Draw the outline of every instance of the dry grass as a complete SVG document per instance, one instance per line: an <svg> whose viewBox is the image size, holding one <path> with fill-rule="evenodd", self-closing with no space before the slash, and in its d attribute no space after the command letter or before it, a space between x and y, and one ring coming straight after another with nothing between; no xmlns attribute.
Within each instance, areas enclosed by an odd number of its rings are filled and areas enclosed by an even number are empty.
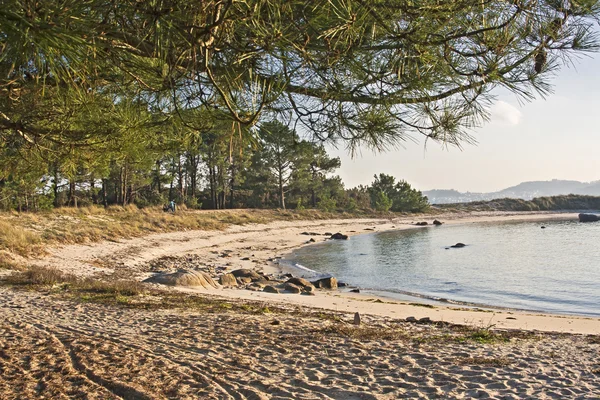
<svg viewBox="0 0 600 400"><path fill-rule="evenodd" d="M165 213L159 206L139 209L134 206L119 207L113 206L105 209L101 207L69 208L61 208L47 212L33 213L0 213L0 250L4 250L26 257L43 255L46 245L85 243L136 237L154 233L191 230L222 230L231 225L240 225L252 223L266 223L278 220L316 220L338 218L369 217L390 217L394 215L334 213L311 210L294 211L284 210L181 210L176 213Z"/></svg>
<svg viewBox="0 0 600 400"><path fill-rule="evenodd" d="M40 235L33 231L12 221L0 220L0 250L4 250L24 256L29 256L39 254L42 250L42 241Z"/></svg>
<svg viewBox="0 0 600 400"><path fill-rule="evenodd" d="M160 290L138 281L124 280L105 281L91 278L81 278L71 274L63 273L59 269L37 266L30 266L26 270L6 276L0 283L11 286L17 289L34 290L47 293L77 301L97 303L112 306L117 305L131 308L157 310L162 309L180 309L214 313L235 312L251 314L285 313L289 312L277 307L260 302L234 302L212 297L192 295L172 290Z"/></svg>

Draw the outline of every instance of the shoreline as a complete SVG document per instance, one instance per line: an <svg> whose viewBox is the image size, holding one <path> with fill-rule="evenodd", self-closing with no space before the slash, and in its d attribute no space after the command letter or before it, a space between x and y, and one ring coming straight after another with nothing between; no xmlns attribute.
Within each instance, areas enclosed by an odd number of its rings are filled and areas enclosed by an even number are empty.
<svg viewBox="0 0 600 400"><path fill-rule="evenodd" d="M215 268L223 268L227 271L243 268L259 270L266 274L282 274L281 267L271 261L310 243L308 239L313 238L318 243L323 242L323 236L300 235L304 231L339 232L350 235L405 229L431 229L432 227L415 226L410 222L439 219L447 225L476 223L559 220L577 219L575 213L526 212L483 212L409 216L404 218L309 221L279 221L261 225L233 226L221 232L194 231L157 234L135 239L84 245L75 245L52 249L50 256L38 260L35 264L54 266L71 273L118 278L123 275L135 276L139 279L150 276L146 265L158 259L194 257L201 259L203 264ZM432 308L417 298L413 301L399 301L368 293L350 293L338 290L334 291L318 290L315 297L290 294L275 294L238 289L225 289L213 290L187 288L183 290L200 294L204 293L226 298L280 303L341 312L367 314L403 319L408 317L423 318L477 327L493 326L500 329L509 329L586 334L600 334L600 318L513 310L486 309L445 304L436 305Z"/></svg>
<svg viewBox="0 0 600 400"><path fill-rule="evenodd" d="M99 293L95 300L69 292L70 288L43 287L40 291L0 286L0 341L1 359L0 398L12 399L46 397L110 399L132 398L147 399L308 399L387 400L401 398L545 398L551 395L567 398L597 398L600 394L600 370L597 357L600 346L600 320L443 307L430 308L418 303L391 302L380 297L318 290L316 295L274 294L239 289L203 290L174 288L146 293L147 288L127 296ZM63 271L110 281L137 281L164 266L169 272L182 267L215 274L240 268L278 270L266 260L306 244L308 237L300 234L304 231L362 231L367 227L383 228L400 225L399 220L340 220L279 222L263 225L233 226L222 232L192 231L148 236L144 238L57 248L38 264L59 268ZM474 220L502 217L488 215ZM550 218L548 214L526 218Z"/></svg>

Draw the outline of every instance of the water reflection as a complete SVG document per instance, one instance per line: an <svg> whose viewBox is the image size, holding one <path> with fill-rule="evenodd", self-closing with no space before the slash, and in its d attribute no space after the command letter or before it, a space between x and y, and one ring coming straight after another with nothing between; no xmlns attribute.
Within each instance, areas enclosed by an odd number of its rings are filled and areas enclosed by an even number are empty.
<svg viewBox="0 0 600 400"><path fill-rule="evenodd" d="M419 293L424 295L477 303L554 312L579 313L600 316L600 252L592 251L600 239L600 224L580 224L573 222L543 222L547 229L540 229L540 223L489 223L436 227L367 234L354 237L347 241L334 241L301 249L290 257L293 261L320 272L329 273L349 283L368 289ZM467 243L467 247L460 249L446 249L457 242Z"/></svg>

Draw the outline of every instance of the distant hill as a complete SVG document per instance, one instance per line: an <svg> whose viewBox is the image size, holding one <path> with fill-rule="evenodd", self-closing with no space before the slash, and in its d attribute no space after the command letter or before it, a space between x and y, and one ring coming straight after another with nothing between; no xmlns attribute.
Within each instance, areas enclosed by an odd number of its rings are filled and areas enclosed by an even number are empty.
<svg viewBox="0 0 600 400"><path fill-rule="evenodd" d="M593 211L597 212L600 208L600 196L572 195L563 195L559 196L537 197L531 200L527 200L511 198L504 198L485 201L475 201L466 203L446 204L438 204L436 207L443 210L464 211L567 211Z"/></svg>
<svg viewBox="0 0 600 400"><path fill-rule="evenodd" d="M423 194L428 197L431 204L438 204L461 203L480 201L485 201L502 198L509 198L529 200L539 197L556 196L572 194L581 195L600 196L600 181L588 182L582 182L570 180L561 180L555 179L550 181L536 181L524 182L497 192L484 193L460 192L453 190L437 190L424 191Z"/></svg>

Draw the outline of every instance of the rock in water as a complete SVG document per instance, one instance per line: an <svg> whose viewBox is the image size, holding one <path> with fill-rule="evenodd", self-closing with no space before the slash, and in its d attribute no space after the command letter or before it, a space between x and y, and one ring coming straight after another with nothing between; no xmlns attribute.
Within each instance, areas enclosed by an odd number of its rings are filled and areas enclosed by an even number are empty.
<svg viewBox="0 0 600 400"><path fill-rule="evenodd" d="M334 277L330 277L326 278L323 278L313 282L312 284L316 287L318 288L331 289L337 289L338 287L338 283L336 278Z"/></svg>
<svg viewBox="0 0 600 400"><path fill-rule="evenodd" d="M200 271L192 271L182 270L174 273L162 274L158 274L147 279L143 282L155 283L173 286L195 287L212 288L220 288L220 285L214 281L210 275Z"/></svg>
<svg viewBox="0 0 600 400"><path fill-rule="evenodd" d="M421 226L425 226L429 224L425 221L421 221L423 222L418 222L414 225Z"/></svg>
<svg viewBox="0 0 600 400"><path fill-rule="evenodd" d="M354 325L358 325L357 326L361 324L361 318L359 312L356 312L354 316Z"/></svg>
<svg viewBox="0 0 600 400"><path fill-rule="evenodd" d="M439 226L443 224L444 223L440 221L436 219L436 220L433 221L433 225Z"/></svg>
<svg viewBox="0 0 600 400"><path fill-rule="evenodd" d="M224 274L219 277L219 283L224 287L237 287L238 285L236 278L233 274L229 273L225 274Z"/></svg>
<svg viewBox="0 0 600 400"><path fill-rule="evenodd" d="M464 243L459 243L461 242L457 243L454 245L453 245L449 247L456 248L462 248L466 246Z"/></svg>
<svg viewBox="0 0 600 400"><path fill-rule="evenodd" d="M332 239L339 240L346 240L348 239L348 235L345 235L338 232L339 233L332 234L330 238Z"/></svg>
<svg viewBox="0 0 600 400"><path fill-rule="evenodd" d="M579 221L582 222L593 222L600 221L600 216L592 214L586 214L582 213L580 214L579 215Z"/></svg>

